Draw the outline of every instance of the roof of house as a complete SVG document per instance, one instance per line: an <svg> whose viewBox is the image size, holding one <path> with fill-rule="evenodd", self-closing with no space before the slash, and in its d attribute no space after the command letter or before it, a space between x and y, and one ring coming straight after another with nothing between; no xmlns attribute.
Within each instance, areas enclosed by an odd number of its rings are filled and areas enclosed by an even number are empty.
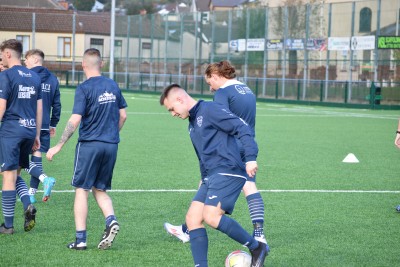
<svg viewBox="0 0 400 267"><path fill-rule="evenodd" d="M197 11L200 12L210 11L209 7L210 5L211 0L196 0L196 3Z"/></svg>
<svg viewBox="0 0 400 267"><path fill-rule="evenodd" d="M35 13L35 32L41 32L68 33L72 33L74 11L60 10L49 10L29 8L5 8L0 5L0 29L3 31L13 31L32 32L33 13ZM98 13L77 11L75 21L76 28L74 32L79 33L105 35L110 35L111 23L111 17L109 12L102 12ZM129 36L136 37L161 39L165 38L164 29L161 25L163 23L154 19L153 23L147 16L143 16L141 22L136 18L131 20ZM115 36L127 36L128 22L127 16L116 16L116 27Z"/></svg>
<svg viewBox="0 0 400 267"><path fill-rule="evenodd" d="M33 12L35 15L35 31L40 32L49 32L72 33L73 17L74 12L70 11L62 10L27 8L23 9L7 8L0 7L0 29L4 31L32 31ZM103 34L109 34L110 30L110 13L77 12L76 15L76 27L75 32L78 33Z"/></svg>
<svg viewBox="0 0 400 267"><path fill-rule="evenodd" d="M249 1L246 0L211 0L211 3L213 7L236 7L245 3Z"/></svg>
<svg viewBox="0 0 400 267"><path fill-rule="evenodd" d="M0 0L0 6L3 7L22 7L33 8L54 9L65 9L63 6L58 3L58 1L54 0Z"/></svg>

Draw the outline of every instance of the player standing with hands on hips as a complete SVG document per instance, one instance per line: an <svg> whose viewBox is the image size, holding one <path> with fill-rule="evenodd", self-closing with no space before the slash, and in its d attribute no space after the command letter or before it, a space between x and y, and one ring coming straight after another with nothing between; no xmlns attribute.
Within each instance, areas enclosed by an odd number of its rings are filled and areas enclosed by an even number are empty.
<svg viewBox="0 0 400 267"><path fill-rule="evenodd" d="M189 229L191 249L195 267L208 267L208 238L203 222L224 233L237 242L248 247L252 256L252 267L262 267L268 253L267 244L258 241L245 231L241 225L233 219L224 214L232 214L237 199L248 177L254 177L258 167L256 160L258 152L258 148L253 136L252 131L245 121L231 113L226 107L215 102L197 101L192 98L178 84L173 84L165 88L160 98L160 104L165 106L172 116L189 120L189 134L197 156L199 160L201 179L201 184L192 202L186 215L186 223ZM246 165L242 159L239 148L236 142L236 138L240 140L243 146Z"/></svg>
<svg viewBox="0 0 400 267"><path fill-rule="evenodd" d="M90 189L105 218L106 227L97 247L102 250L110 247L120 228L115 215L111 198L106 191L111 189L112 176L117 156L118 145L120 141L119 132L122 128L126 120L126 102L116 82L108 78L101 76L101 68L103 64L99 50L92 48L85 51L83 56L82 65L87 80L79 85L76 90L72 114L58 144L50 148L46 155L48 160L52 160L54 155L58 153L80 125L78 142L76 146L73 178L71 183L75 190L74 212L76 233L76 240L66 246L71 249L82 250L87 249L87 232L88 198Z"/></svg>
<svg viewBox="0 0 400 267"><path fill-rule="evenodd" d="M0 227L0 234L14 234L14 216L17 191L23 203L25 211L24 213L25 217L24 230L29 232L35 225L36 208L30 202L27 194L21 195L21 189L27 192L27 187L25 182L22 178L18 177L22 168L29 168L29 156L32 150L34 151L40 148L40 133L42 122L42 104L40 83L40 77L34 72L21 65L21 56L23 49L22 43L14 39L9 39L0 44L0 50L3 66L8 69L0 73L0 119L1 123L0 130L0 171L3 175L2 184L2 210L4 218L4 222Z"/></svg>

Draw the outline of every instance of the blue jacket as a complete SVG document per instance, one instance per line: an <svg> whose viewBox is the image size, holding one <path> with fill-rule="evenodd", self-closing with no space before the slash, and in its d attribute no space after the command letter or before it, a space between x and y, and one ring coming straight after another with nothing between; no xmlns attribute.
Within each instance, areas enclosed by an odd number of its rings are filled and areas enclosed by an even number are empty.
<svg viewBox="0 0 400 267"><path fill-rule="evenodd" d="M253 131L255 131L256 109L256 97L248 86L236 80L230 80L215 92L214 97L214 101L220 103L225 106L229 108L234 114L243 119L249 124Z"/></svg>
<svg viewBox="0 0 400 267"><path fill-rule="evenodd" d="M253 137L253 131L245 121L235 115L223 105L215 102L208 102L201 100L189 111L189 133L199 161L201 174L202 178L218 173L222 173L247 177L245 166L241 157L239 148L236 142L236 138L242 143L244 151L244 156L245 162L250 161L255 161L258 153L258 147Z"/></svg>
<svg viewBox="0 0 400 267"><path fill-rule="evenodd" d="M57 77L50 72L46 67L38 66L30 69L35 72L40 76L41 80L42 97L43 105L43 109L42 130L49 130L50 127L56 127L60 119L61 107L60 97L59 84Z"/></svg>

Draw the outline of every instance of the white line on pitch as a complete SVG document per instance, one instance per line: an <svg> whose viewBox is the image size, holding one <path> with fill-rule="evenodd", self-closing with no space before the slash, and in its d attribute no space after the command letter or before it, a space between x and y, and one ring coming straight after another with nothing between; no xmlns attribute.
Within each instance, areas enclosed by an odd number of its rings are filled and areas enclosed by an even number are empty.
<svg viewBox="0 0 400 267"><path fill-rule="evenodd" d="M269 190L259 190L260 192L281 193L374 193L395 194L399 194L400 191L384 190L319 190L297 189L290 190L282 189L271 189ZM198 192L194 189L125 189L127 190L121 189L114 189L107 192L124 193L149 192ZM52 193L70 193L74 192L74 190L52 190ZM42 190L37 192L43 192Z"/></svg>

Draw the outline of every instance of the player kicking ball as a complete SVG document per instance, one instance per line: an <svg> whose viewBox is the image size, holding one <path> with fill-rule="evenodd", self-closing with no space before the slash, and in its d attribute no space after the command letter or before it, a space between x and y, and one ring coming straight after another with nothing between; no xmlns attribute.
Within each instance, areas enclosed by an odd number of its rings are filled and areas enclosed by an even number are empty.
<svg viewBox="0 0 400 267"><path fill-rule="evenodd" d="M258 168L256 160L258 152L258 147L252 135L251 129L243 120L236 116L224 106L215 102L197 101L191 97L178 84L173 84L165 88L160 98L160 104L166 107L172 116L189 120L189 134L199 161L202 182L186 214L186 223L188 227L192 254L195 266L202 267L208 267L208 238L204 223L224 233L234 240L247 247L250 251L252 258L252 267L262 267L268 253L268 248L267 244L257 241L253 236L246 232L240 224L224 214L232 214L237 199L248 177L254 177ZM236 137L243 145L246 164L242 161L239 147L236 142Z"/></svg>

